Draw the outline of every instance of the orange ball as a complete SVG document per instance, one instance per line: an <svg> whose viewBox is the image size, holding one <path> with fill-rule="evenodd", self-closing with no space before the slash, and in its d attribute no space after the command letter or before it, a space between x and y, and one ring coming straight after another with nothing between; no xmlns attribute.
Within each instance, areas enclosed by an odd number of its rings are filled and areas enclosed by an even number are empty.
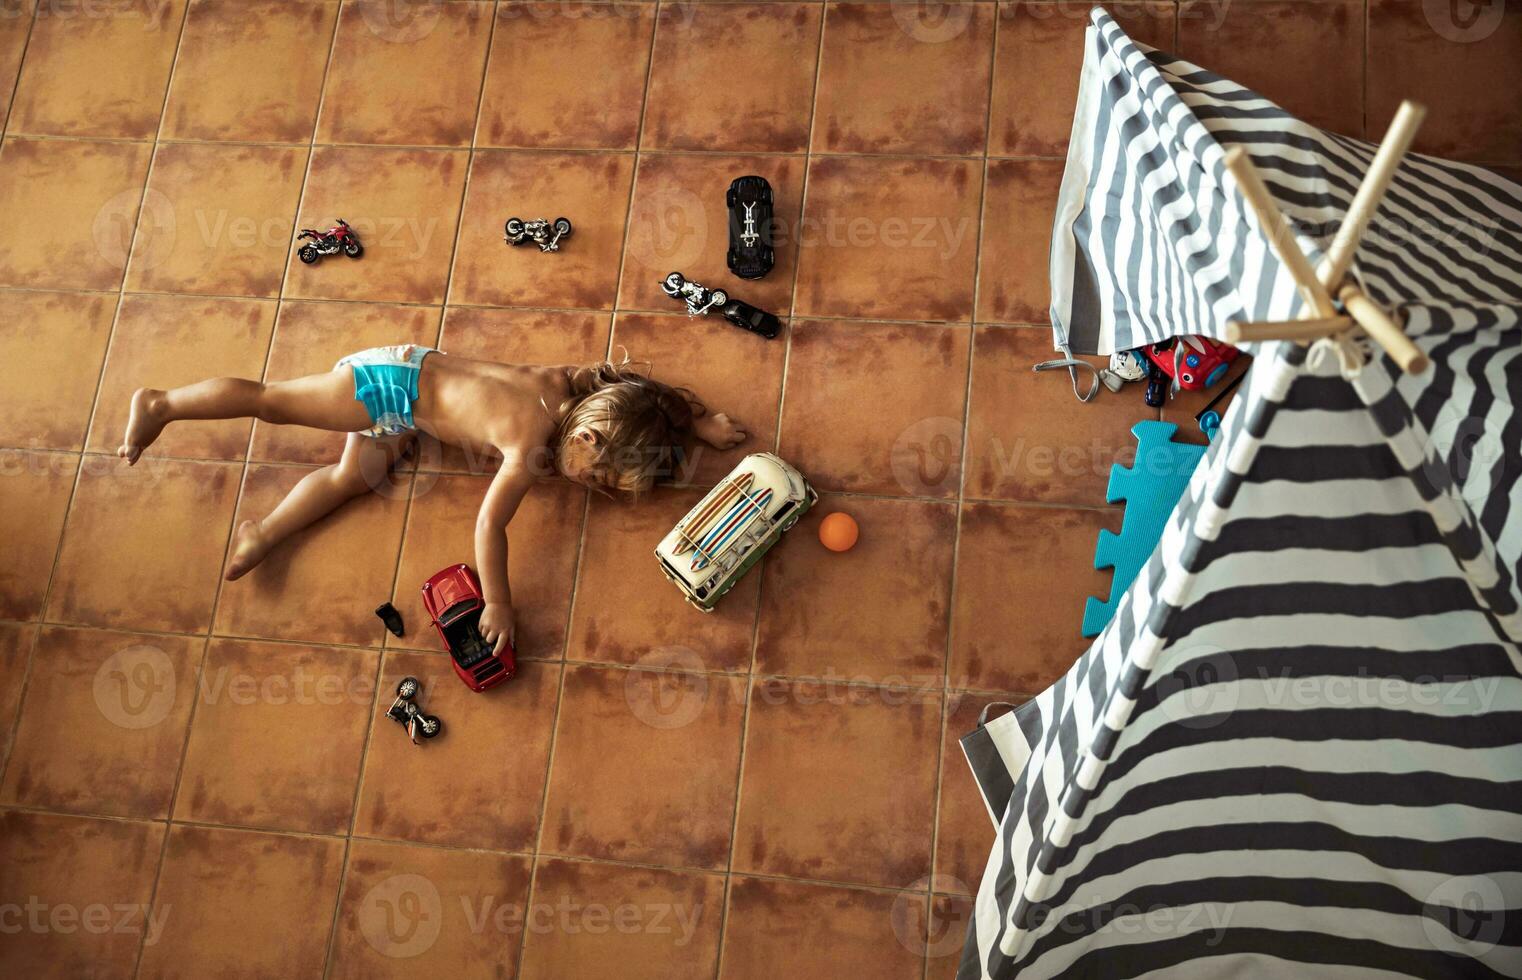
<svg viewBox="0 0 1522 980"><path fill-rule="evenodd" d="M819 536L823 545L830 550L837 552L849 551L857 542L859 534L858 523L849 515L842 512L834 512L825 516L819 527Z"/></svg>

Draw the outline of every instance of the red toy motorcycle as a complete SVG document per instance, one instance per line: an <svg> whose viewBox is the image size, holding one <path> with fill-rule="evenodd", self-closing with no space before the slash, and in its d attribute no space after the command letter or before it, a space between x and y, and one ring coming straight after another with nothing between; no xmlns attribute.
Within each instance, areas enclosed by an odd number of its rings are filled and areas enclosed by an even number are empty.
<svg viewBox="0 0 1522 980"><path fill-rule="evenodd" d="M437 573L422 586L422 597L425 608L438 632L458 676L472 691L484 691L511 678L516 670L515 650L509 641L499 655L481 634L479 627L480 614L485 604L478 578L468 565L456 564Z"/></svg>
<svg viewBox="0 0 1522 980"><path fill-rule="evenodd" d="M325 232L320 232L313 229L302 229L297 240L311 239L310 243L302 245L297 254L304 264L314 264L322 257L340 252L351 258L359 258L363 253L363 247L354 231L341 217L337 225Z"/></svg>

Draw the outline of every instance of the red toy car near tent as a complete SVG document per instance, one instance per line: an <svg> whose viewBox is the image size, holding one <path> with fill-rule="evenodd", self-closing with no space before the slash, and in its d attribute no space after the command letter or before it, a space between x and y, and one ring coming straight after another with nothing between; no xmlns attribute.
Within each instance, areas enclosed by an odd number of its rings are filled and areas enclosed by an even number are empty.
<svg viewBox="0 0 1522 980"><path fill-rule="evenodd" d="M456 673L469 688L480 693L511 678L516 672L515 650L509 640L500 654L494 654L492 644L486 642L479 629L479 618L485 604L478 578L467 564L456 564L436 573L421 588L423 603L450 657Z"/></svg>

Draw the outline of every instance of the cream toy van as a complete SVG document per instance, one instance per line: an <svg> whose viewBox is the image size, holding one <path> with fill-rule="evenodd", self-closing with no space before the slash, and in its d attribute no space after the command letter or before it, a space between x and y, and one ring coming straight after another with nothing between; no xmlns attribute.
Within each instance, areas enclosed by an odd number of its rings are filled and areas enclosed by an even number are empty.
<svg viewBox="0 0 1522 980"><path fill-rule="evenodd" d="M712 611L715 604L818 500L816 492L796 469L771 453L750 454L676 525L654 551L664 573L683 593L689 603L704 612Z"/></svg>

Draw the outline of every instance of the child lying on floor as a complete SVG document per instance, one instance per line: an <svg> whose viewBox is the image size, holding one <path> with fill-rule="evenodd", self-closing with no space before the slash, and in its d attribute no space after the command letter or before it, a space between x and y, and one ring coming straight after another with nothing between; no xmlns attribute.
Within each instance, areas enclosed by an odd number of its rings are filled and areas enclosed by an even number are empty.
<svg viewBox="0 0 1522 980"><path fill-rule="evenodd" d="M473 451L493 447L504 457L479 510L475 534L476 563L486 603L479 623L483 636L499 650L513 635L514 619L507 570L507 526L536 475L558 474L593 489L641 494L660 476L672 474L679 448L689 434L717 449L730 449L747 437L743 427L723 413L709 414L689 392L657 382L623 364L603 363L582 367L503 364L455 356L415 344L369 349L342 358L329 373L273 383L221 377L166 391L144 387L135 392L120 455L133 465L170 421L254 417L264 421L349 433L340 462L309 473L264 519L242 521L236 529L225 578L235 580L257 565L277 544L353 498L368 492L415 442L418 431Z"/></svg>

